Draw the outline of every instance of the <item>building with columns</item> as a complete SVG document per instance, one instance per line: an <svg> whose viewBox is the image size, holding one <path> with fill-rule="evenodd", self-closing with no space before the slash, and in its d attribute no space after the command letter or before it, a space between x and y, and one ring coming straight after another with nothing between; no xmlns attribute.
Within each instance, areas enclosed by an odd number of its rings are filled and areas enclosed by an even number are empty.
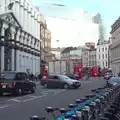
<svg viewBox="0 0 120 120"><path fill-rule="evenodd" d="M101 42L99 43L98 41L96 54L97 60L97 66L98 66L103 69L105 68L106 69L110 67L109 64L109 41L103 41L105 42Z"/></svg>
<svg viewBox="0 0 120 120"><path fill-rule="evenodd" d="M93 67L91 66L96 66L97 65L96 60L96 48L91 48L85 47L83 51L82 58L82 62L84 66Z"/></svg>
<svg viewBox="0 0 120 120"><path fill-rule="evenodd" d="M120 16L114 23L111 27L111 38L109 39L111 39L110 43L111 41L110 45L110 49L111 55L110 54L111 59L110 57L111 61L110 60L112 69L114 75L118 75L116 74L120 73Z"/></svg>
<svg viewBox="0 0 120 120"><path fill-rule="evenodd" d="M0 65L1 71L5 70L6 71L12 71L10 70L17 71L24 71L28 70L34 74L39 74L40 72L40 43L41 45L40 36L40 16L39 12L32 4L30 0L12 0L12 3L10 3L10 0L1 0L0 3L1 7L0 8L0 55L1 53Z"/></svg>
<svg viewBox="0 0 120 120"><path fill-rule="evenodd" d="M45 55L45 59L47 62L50 58L51 60L52 55L53 56L51 52L51 31L47 28L45 31L45 47L44 45L45 52L44 57Z"/></svg>
<svg viewBox="0 0 120 120"><path fill-rule="evenodd" d="M97 65L96 60L96 52L95 43L93 42L88 42L87 44L86 42L83 50L82 57L83 62L82 62L84 66L90 66L88 67L96 66Z"/></svg>
<svg viewBox="0 0 120 120"><path fill-rule="evenodd" d="M46 63L47 65L48 59L51 59L53 55L51 52L51 31L48 29L45 18L43 14L40 14L40 32L41 46L41 66L44 66Z"/></svg>

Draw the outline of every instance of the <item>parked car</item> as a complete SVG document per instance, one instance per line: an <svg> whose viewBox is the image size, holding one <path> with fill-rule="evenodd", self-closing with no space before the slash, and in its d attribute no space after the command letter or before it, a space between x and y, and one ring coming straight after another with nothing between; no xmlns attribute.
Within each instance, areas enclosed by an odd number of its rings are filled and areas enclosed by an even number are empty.
<svg viewBox="0 0 120 120"><path fill-rule="evenodd" d="M120 84L120 77L116 76L118 77L111 77L109 81L106 81L106 86L111 87L115 85Z"/></svg>
<svg viewBox="0 0 120 120"><path fill-rule="evenodd" d="M33 93L34 93L36 89L36 85L34 81L32 80L31 79L27 73L23 72L16 72L4 71L4 72L0 74L0 95L3 95L3 93L12 93L18 95L20 95L25 92L30 91Z"/></svg>
<svg viewBox="0 0 120 120"><path fill-rule="evenodd" d="M66 89L71 88L78 88L82 85L81 84L79 81L72 79L67 76L63 75L50 75L52 76L47 76L49 77L41 80L41 85L45 87L46 88L62 88Z"/></svg>

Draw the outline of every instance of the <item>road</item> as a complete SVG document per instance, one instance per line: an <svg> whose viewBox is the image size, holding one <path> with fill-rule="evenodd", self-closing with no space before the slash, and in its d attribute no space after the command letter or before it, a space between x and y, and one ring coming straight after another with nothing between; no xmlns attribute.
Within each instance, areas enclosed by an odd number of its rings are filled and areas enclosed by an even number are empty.
<svg viewBox="0 0 120 120"><path fill-rule="evenodd" d="M21 97L15 97L10 95L6 95L2 97L0 97L0 119L3 120L29 120L30 116L35 115L44 116L48 116L46 117L52 120L52 119L51 115L50 115L45 112L45 107L48 106L58 107L61 108L61 107L66 108L69 103L73 103L75 99L79 98L84 97L84 95L91 93L90 91L91 89L99 87L104 85L105 81L103 80L97 79L93 79L95 80L83 81L82 80L82 84L81 88L77 89L71 89L67 90L61 89L45 89L41 86L38 84L37 83L37 88L36 93L32 94L28 94Z"/></svg>

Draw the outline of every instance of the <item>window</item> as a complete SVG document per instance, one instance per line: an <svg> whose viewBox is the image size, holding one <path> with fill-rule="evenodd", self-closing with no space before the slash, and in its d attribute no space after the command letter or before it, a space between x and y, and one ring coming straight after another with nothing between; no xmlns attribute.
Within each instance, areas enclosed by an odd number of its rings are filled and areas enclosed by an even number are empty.
<svg viewBox="0 0 120 120"><path fill-rule="evenodd" d="M104 60L104 53L102 56Z"/></svg>
<svg viewBox="0 0 120 120"><path fill-rule="evenodd" d="M58 76L51 76L47 77L50 79L58 79Z"/></svg>
<svg viewBox="0 0 120 120"><path fill-rule="evenodd" d="M104 52L104 48L102 48L103 53Z"/></svg>
<svg viewBox="0 0 120 120"><path fill-rule="evenodd" d="M106 55L106 60L107 58L107 53Z"/></svg>
<svg viewBox="0 0 120 120"><path fill-rule="evenodd" d="M106 68L107 66L107 61L106 63Z"/></svg>
<svg viewBox="0 0 120 120"><path fill-rule="evenodd" d="M100 53L100 49L99 47L99 51Z"/></svg>
<svg viewBox="0 0 120 120"><path fill-rule="evenodd" d="M16 80L26 80L28 76L26 75L28 74L22 73L18 73L16 76Z"/></svg>
<svg viewBox="0 0 120 120"><path fill-rule="evenodd" d="M62 79L71 79L68 77L63 75L59 75L59 78ZM73 71L76 73L78 71Z"/></svg>
<svg viewBox="0 0 120 120"><path fill-rule="evenodd" d="M100 56L99 54L99 58L100 60Z"/></svg>
<svg viewBox="0 0 120 120"><path fill-rule="evenodd" d="M107 47L105 49L107 52Z"/></svg>
<svg viewBox="0 0 120 120"><path fill-rule="evenodd" d="M3 73L3 75L2 73L0 77L6 79L11 80L12 79L13 80L15 76L15 73Z"/></svg>

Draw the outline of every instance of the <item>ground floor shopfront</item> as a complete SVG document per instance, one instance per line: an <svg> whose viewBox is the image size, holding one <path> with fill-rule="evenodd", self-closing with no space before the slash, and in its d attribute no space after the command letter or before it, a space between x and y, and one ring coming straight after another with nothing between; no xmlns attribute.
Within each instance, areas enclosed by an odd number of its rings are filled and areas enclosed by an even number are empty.
<svg viewBox="0 0 120 120"><path fill-rule="evenodd" d="M12 12L7 12L9 13L0 14L0 70L3 71L20 71L24 72L24 71L28 70L34 74L39 74L40 72L40 40L37 39L30 34L22 30L22 27Z"/></svg>

